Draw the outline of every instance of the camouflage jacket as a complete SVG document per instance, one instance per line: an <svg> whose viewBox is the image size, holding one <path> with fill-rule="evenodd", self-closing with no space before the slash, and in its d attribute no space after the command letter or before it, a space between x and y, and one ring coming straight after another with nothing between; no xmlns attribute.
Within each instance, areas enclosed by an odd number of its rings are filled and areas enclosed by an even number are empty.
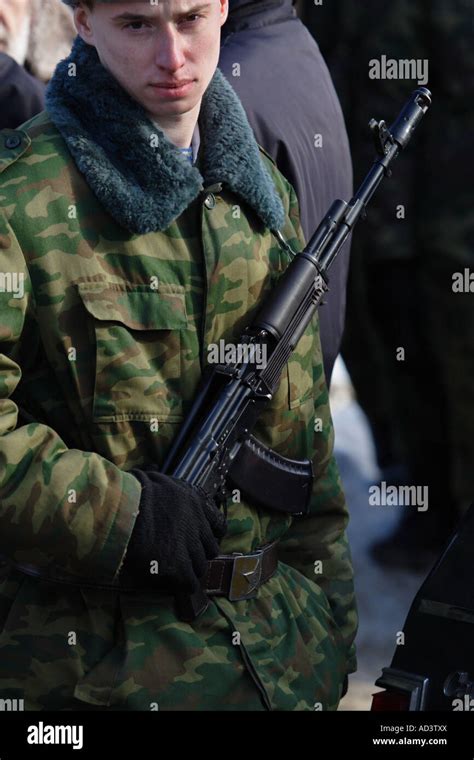
<svg viewBox="0 0 474 760"><path fill-rule="evenodd" d="M160 464L194 397L210 344L236 340L259 302L289 261L270 230L278 227L294 249L304 245L294 191L255 142L239 101L218 70L204 95L200 116L201 147L197 166L191 166L100 65L93 50L77 41L69 58L58 66L48 92L47 110L17 130L0 133L0 267L4 277L1 290L0 422L0 550L5 560L0 583L0 698L24 698L26 709L254 709L301 710L337 707L344 675L354 669L355 610L350 556L345 534L347 511L332 451L333 437L316 319L303 337L255 434L267 445L293 458L313 457L317 474L309 517L296 519L237 500L228 506L228 531L221 543L222 553L247 552L280 537L279 568L254 599L235 602L214 596L207 611L191 624L176 619L172 597L145 592L129 594L100 587L117 578L138 511L141 485L127 470L152 461Z"/></svg>

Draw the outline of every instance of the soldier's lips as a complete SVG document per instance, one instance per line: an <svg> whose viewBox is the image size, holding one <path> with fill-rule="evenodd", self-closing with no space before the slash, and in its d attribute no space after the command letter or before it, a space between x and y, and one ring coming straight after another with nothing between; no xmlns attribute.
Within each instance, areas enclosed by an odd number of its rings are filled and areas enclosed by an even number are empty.
<svg viewBox="0 0 474 760"><path fill-rule="evenodd" d="M177 99L186 96L191 90L194 84L194 80L187 80L176 85L162 84L150 84L151 87L162 97L169 99Z"/></svg>

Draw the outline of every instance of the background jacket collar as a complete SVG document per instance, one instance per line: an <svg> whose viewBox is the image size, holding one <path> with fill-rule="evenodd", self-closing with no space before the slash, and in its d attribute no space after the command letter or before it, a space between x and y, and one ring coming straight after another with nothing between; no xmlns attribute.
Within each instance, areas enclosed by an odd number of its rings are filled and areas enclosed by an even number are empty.
<svg viewBox="0 0 474 760"><path fill-rule="evenodd" d="M293 4L293 0L230 0L229 7L230 9L228 18L222 30L223 41L230 34L249 29L256 29L289 19L296 18L296 11Z"/></svg>

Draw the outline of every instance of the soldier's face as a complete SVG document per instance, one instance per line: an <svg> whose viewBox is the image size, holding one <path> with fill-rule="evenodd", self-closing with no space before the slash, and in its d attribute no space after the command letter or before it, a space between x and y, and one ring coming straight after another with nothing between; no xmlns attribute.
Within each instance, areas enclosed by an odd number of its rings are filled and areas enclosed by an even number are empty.
<svg viewBox="0 0 474 760"><path fill-rule="evenodd" d="M95 46L102 63L130 95L143 105L156 121L187 113L198 105L215 71L219 57L220 30L228 15L228 0L142 0L134 2L97 3L92 11L81 6L75 10L75 21L77 29L84 41Z"/></svg>
<svg viewBox="0 0 474 760"><path fill-rule="evenodd" d="M28 0L0 0L0 51L8 53L12 57L21 65L24 63L28 46L29 35L30 31L31 2Z"/></svg>

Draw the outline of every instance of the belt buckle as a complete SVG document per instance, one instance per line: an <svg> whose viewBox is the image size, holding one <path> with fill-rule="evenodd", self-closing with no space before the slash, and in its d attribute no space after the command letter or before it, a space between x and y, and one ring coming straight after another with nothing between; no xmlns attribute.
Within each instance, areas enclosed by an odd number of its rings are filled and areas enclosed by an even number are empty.
<svg viewBox="0 0 474 760"><path fill-rule="evenodd" d="M249 554L235 554L229 593L227 598L231 601L238 601L252 598L256 596L262 573L262 566L263 550L259 549Z"/></svg>

